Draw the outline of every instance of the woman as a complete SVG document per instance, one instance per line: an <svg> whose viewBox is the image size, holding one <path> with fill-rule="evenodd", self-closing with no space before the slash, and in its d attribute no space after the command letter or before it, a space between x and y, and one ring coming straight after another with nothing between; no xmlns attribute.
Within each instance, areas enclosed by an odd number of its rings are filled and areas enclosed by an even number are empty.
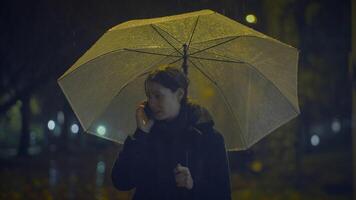
<svg viewBox="0 0 356 200"><path fill-rule="evenodd" d="M214 123L208 111L202 107L188 101L187 92L189 81L181 71L172 67L167 67L151 73L145 81L145 89L148 100L140 104L136 111L137 128L134 134L125 140L124 146L112 168L112 180L115 187L120 190L129 190L136 188L133 200L146 199L163 200L188 199L211 199L220 200L231 199L231 193L228 161L223 136L213 128Z"/></svg>

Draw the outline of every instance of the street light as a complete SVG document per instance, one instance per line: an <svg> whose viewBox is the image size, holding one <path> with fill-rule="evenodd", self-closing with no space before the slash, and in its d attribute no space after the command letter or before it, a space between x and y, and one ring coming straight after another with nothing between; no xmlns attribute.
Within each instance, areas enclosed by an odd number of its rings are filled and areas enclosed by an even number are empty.
<svg viewBox="0 0 356 200"><path fill-rule="evenodd" d="M319 145L320 141L320 139L318 135L313 135L311 138L311 143L314 147L315 146Z"/></svg>
<svg viewBox="0 0 356 200"><path fill-rule="evenodd" d="M245 20L249 23L253 23L253 24L257 23L257 19L255 15L251 14L248 14L245 18Z"/></svg>
<svg viewBox="0 0 356 200"><path fill-rule="evenodd" d="M49 120L48 124L47 125L49 130L54 130L56 125L54 121L53 120Z"/></svg>
<svg viewBox="0 0 356 200"><path fill-rule="evenodd" d="M98 134L102 136L106 134L106 128L103 126L98 126L97 130Z"/></svg>
<svg viewBox="0 0 356 200"><path fill-rule="evenodd" d="M63 124L65 119L65 117L63 111L58 111L57 116L57 120L59 124Z"/></svg>
<svg viewBox="0 0 356 200"><path fill-rule="evenodd" d="M338 119L334 119L331 125L331 127L334 133L338 133L341 129L341 124L339 120Z"/></svg>
<svg viewBox="0 0 356 200"><path fill-rule="evenodd" d="M71 127L71 131L73 134L77 134L79 131L79 126L77 124L73 124Z"/></svg>

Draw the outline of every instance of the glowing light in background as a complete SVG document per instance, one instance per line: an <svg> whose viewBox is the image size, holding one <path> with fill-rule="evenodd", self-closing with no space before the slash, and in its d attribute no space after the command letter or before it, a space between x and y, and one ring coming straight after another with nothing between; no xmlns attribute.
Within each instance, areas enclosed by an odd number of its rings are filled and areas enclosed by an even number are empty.
<svg viewBox="0 0 356 200"><path fill-rule="evenodd" d="M53 132L53 134L57 137L61 135L61 130L62 130L60 126L56 126Z"/></svg>
<svg viewBox="0 0 356 200"><path fill-rule="evenodd" d="M97 172L102 174L103 173L105 172L105 163L103 161L99 161L97 164Z"/></svg>
<svg viewBox="0 0 356 200"><path fill-rule="evenodd" d="M96 186L99 187L103 186L105 175L105 170L106 166L104 161L99 161L97 164L97 168L96 172L97 170L96 182Z"/></svg>
<svg viewBox="0 0 356 200"><path fill-rule="evenodd" d="M56 160L50 160L49 175L48 180L49 178L49 183L50 187L55 187L57 185L58 181L58 174L59 176L58 171L57 164Z"/></svg>
<svg viewBox="0 0 356 200"><path fill-rule="evenodd" d="M49 120L48 124L47 125L49 130L54 130L56 125L54 121L53 120Z"/></svg>
<svg viewBox="0 0 356 200"><path fill-rule="evenodd" d="M320 139L318 135L313 135L311 138L311 143L314 147L315 146L319 145L320 141Z"/></svg>
<svg viewBox="0 0 356 200"><path fill-rule="evenodd" d="M32 146L36 145L36 135L38 135L34 132L30 132L30 145Z"/></svg>
<svg viewBox="0 0 356 200"><path fill-rule="evenodd" d="M251 169L255 172L261 172L263 168L262 163L261 162L256 160L257 161L253 161L253 163L251 165Z"/></svg>
<svg viewBox="0 0 356 200"><path fill-rule="evenodd" d="M64 113L62 111L58 111L57 116L57 120L59 124L63 124L65 119Z"/></svg>
<svg viewBox="0 0 356 200"><path fill-rule="evenodd" d="M97 131L98 134L102 136L106 134L106 128L103 126L98 126Z"/></svg>
<svg viewBox="0 0 356 200"><path fill-rule="evenodd" d="M245 17L247 18L245 18L248 23L257 23L257 19L255 15L251 14L250 14Z"/></svg>
<svg viewBox="0 0 356 200"><path fill-rule="evenodd" d="M338 133L341 129L341 124L339 120L338 119L334 119L331 125L331 127L333 131L333 132Z"/></svg>
<svg viewBox="0 0 356 200"><path fill-rule="evenodd" d="M75 134L77 134L79 131L79 126L77 124L73 124L71 127L71 132Z"/></svg>

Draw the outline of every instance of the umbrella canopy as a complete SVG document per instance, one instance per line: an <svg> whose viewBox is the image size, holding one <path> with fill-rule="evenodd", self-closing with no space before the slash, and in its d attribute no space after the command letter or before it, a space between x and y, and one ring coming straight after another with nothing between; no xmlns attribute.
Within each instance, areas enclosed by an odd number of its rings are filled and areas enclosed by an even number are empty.
<svg viewBox="0 0 356 200"><path fill-rule="evenodd" d="M117 25L109 30L70 68L58 79L59 84L85 131L98 136L122 143L128 135L133 133L136 127L135 116L135 109L138 103L145 99L144 83L147 73L167 64L186 67L190 83L188 95L211 112L218 130L224 135L226 145L229 150L239 150L246 149L271 132L299 114L297 91L297 76L298 50L292 47L267 36L211 10L203 10L184 14L151 19L133 20Z"/></svg>

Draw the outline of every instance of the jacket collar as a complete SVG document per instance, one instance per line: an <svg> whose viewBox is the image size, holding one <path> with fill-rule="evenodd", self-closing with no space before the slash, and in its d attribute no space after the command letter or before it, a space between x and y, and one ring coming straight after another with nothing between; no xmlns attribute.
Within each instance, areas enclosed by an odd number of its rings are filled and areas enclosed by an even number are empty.
<svg viewBox="0 0 356 200"><path fill-rule="evenodd" d="M197 133L203 134L205 128L214 126L214 122L208 110L199 104L188 101L187 103L182 105L178 115L175 119L168 121L155 121L154 129L159 133L163 133L164 132L169 135L177 132L181 132L184 128Z"/></svg>

